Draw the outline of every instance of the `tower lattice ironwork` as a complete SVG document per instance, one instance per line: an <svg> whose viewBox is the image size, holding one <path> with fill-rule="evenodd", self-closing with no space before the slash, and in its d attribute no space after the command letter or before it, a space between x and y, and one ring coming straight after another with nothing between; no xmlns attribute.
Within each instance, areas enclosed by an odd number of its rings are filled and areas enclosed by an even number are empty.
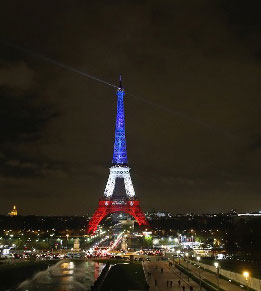
<svg viewBox="0 0 261 291"><path fill-rule="evenodd" d="M124 212L134 217L140 226L149 226L145 216L140 207L140 202L136 197L130 174L130 169L128 165L125 130L125 124L124 101L125 92L122 86L120 77L120 84L117 90L117 111L115 133L115 138L113 156L112 165L107 183L105 189L103 197L100 199L98 207L88 224L87 231L88 234L94 234L100 222L107 216L116 212Z"/></svg>

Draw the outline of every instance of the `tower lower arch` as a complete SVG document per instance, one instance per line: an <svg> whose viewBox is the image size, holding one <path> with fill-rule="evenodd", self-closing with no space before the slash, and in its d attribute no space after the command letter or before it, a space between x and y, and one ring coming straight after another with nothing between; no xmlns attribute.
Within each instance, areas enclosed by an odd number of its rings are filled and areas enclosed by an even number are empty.
<svg viewBox="0 0 261 291"><path fill-rule="evenodd" d="M109 200L99 200L99 205L97 209L89 222L87 232L90 234L94 234L97 229L98 226L103 219L109 215L113 213L122 212L128 214L134 218L140 226L149 226L145 216L141 209L139 204L139 200L129 200L125 201Z"/></svg>

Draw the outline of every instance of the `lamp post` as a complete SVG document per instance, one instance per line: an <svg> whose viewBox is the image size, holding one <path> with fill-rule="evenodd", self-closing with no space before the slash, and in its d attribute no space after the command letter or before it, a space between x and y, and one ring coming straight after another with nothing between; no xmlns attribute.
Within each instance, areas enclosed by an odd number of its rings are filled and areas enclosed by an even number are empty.
<svg viewBox="0 0 261 291"><path fill-rule="evenodd" d="M177 253L179 261L179 266L180 264L180 250L177 250Z"/></svg>
<svg viewBox="0 0 261 291"><path fill-rule="evenodd" d="M200 265L198 265L199 267L199 271L200 285L200 290L202 290L201 283L201 278ZM199 264L200 258L200 256L197 256L196 258Z"/></svg>
<svg viewBox="0 0 261 291"><path fill-rule="evenodd" d="M214 265L216 268L217 273L216 271L217 280L218 290L220 290L219 285L219 263L218 262L214 262Z"/></svg>
<svg viewBox="0 0 261 291"><path fill-rule="evenodd" d="M188 263L188 259L189 253L187 252L185 253L187 266L188 276L188 282L189 280L189 272Z"/></svg>
<svg viewBox="0 0 261 291"><path fill-rule="evenodd" d="M188 259L189 253L187 252L185 253L187 264L187 269L189 269L188 266Z"/></svg>
<svg viewBox="0 0 261 291"><path fill-rule="evenodd" d="M67 241L66 242L66 249L68 249L68 242L69 234L66 234Z"/></svg>
<svg viewBox="0 0 261 291"><path fill-rule="evenodd" d="M247 284L247 290L249 291L249 272L248 271L244 271L243 274L244 278L245 277Z"/></svg>

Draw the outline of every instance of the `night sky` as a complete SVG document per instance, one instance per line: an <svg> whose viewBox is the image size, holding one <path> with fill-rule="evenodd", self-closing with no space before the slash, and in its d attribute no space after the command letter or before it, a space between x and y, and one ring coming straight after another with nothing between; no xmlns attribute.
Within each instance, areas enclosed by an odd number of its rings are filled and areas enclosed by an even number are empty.
<svg viewBox="0 0 261 291"><path fill-rule="evenodd" d="M108 176L112 158L116 107L116 93L114 88L62 68L20 49L8 47L5 42L26 48L114 84L118 83L118 74L123 73L123 84L126 90L126 130L128 157L135 190L140 199L144 210L158 209L171 211L175 213L192 212L200 213L225 211L233 208L239 211L252 211L261 209L260 197L261 185L261 99L261 2L251 0L153 1L20 1L2 1L0 11L0 213L6 214L15 203L20 214L54 215L82 215L93 212L98 205L98 199L102 196Z"/></svg>

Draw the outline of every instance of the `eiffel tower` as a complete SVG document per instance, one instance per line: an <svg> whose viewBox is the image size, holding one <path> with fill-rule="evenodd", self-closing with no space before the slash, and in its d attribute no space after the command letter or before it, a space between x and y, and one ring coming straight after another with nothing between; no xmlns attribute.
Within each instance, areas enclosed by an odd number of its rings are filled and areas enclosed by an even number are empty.
<svg viewBox="0 0 261 291"><path fill-rule="evenodd" d="M87 229L87 234L94 234L100 222L107 216L116 212L122 212L131 215L137 221L140 226L149 226L148 222L140 207L140 202L136 197L130 174L130 169L128 165L125 131L124 97L125 96L125 92L122 86L122 81L120 76L120 83L117 92L117 111L115 133L115 138L112 165L110 168L110 174L105 189L103 197L99 200L99 204L97 209L89 222Z"/></svg>

